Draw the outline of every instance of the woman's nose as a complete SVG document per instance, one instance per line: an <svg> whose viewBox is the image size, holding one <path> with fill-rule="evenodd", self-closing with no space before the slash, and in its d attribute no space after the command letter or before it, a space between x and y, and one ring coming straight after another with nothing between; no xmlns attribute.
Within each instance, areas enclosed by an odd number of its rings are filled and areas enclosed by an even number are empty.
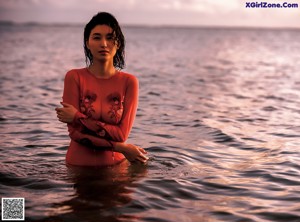
<svg viewBox="0 0 300 222"><path fill-rule="evenodd" d="M101 47L103 47L103 48L107 47L107 43L106 39L102 39L101 42Z"/></svg>

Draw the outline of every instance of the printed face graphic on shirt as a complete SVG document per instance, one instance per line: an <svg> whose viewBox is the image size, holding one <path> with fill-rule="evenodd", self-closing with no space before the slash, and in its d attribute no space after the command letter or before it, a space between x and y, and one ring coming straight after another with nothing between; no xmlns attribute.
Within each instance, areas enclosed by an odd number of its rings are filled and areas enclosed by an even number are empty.
<svg viewBox="0 0 300 222"><path fill-rule="evenodd" d="M107 101L110 105L110 111L108 113L111 119L113 119L115 123L117 123L121 120L123 112L124 95L122 99L121 96L118 92L116 92L109 95L108 94Z"/></svg>
<svg viewBox="0 0 300 222"><path fill-rule="evenodd" d="M110 119L115 123L119 123L122 117L123 111L124 95L122 98L120 94L121 93L116 92L109 94L106 99L106 103L109 104L109 109L108 114ZM80 112L84 114L89 118L93 118L93 113L94 115L95 111L93 104L96 100L97 99L97 95L89 90L81 97L80 102Z"/></svg>
<svg viewBox="0 0 300 222"><path fill-rule="evenodd" d="M94 93L88 90L85 94L85 95L82 96L80 100L80 112L84 114L88 117L92 117L93 113L95 113L95 111L92 104L96 101L97 97L98 96Z"/></svg>

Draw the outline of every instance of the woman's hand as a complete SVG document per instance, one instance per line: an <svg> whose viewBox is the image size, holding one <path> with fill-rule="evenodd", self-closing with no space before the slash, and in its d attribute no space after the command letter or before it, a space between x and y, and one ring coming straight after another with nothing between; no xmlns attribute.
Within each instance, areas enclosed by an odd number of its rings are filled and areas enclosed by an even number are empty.
<svg viewBox="0 0 300 222"><path fill-rule="evenodd" d="M139 161L143 163L146 163L149 158L144 155L147 154L147 152L142 148L132 144L128 144L119 142L115 142L115 151L122 153L130 162Z"/></svg>
<svg viewBox="0 0 300 222"><path fill-rule="evenodd" d="M58 120L64 123L72 123L74 118L77 111L77 110L74 106L67 103L62 102L60 103L64 106L61 108L57 108L55 109L57 114Z"/></svg>

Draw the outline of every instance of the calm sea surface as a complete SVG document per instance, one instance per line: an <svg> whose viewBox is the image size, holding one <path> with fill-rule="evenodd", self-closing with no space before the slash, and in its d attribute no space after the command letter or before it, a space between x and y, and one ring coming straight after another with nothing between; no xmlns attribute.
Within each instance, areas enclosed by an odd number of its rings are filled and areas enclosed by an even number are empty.
<svg viewBox="0 0 300 222"><path fill-rule="evenodd" d="M68 69L85 67L82 45L83 26L0 26L0 96L1 100L0 117L0 197L25 197L26 221L60 222L64 221L111 222L119 221L198 222L238 221L249 222L281 221L288 222L300 221L300 30L191 28L124 27L127 44L127 66L125 70L136 75L140 82L140 101L136 120L129 141L143 147L148 151L150 159L147 165L125 164L109 168L73 168L65 166L65 155L69 141L66 126L57 121L55 110L61 100L64 75Z"/></svg>

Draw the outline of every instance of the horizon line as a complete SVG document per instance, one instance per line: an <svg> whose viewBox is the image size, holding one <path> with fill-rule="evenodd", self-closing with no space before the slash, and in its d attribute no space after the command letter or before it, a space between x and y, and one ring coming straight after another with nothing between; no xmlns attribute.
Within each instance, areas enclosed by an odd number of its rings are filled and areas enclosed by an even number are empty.
<svg viewBox="0 0 300 222"><path fill-rule="evenodd" d="M290 26L292 27L272 26L264 26L242 25L244 26L238 25L200 25L192 24L194 25L182 24L128 24L124 23L123 25L121 22L120 26L122 27L126 27L147 28L193 28L198 29L196 28L211 29L245 29L255 29L282 30L286 29L287 30L300 30L300 27L296 27ZM0 20L0 25L14 25L19 26L17 25L24 26L44 26L42 25L51 26L82 26L86 25L84 23L76 22L38 22L36 21L18 22L10 20Z"/></svg>

